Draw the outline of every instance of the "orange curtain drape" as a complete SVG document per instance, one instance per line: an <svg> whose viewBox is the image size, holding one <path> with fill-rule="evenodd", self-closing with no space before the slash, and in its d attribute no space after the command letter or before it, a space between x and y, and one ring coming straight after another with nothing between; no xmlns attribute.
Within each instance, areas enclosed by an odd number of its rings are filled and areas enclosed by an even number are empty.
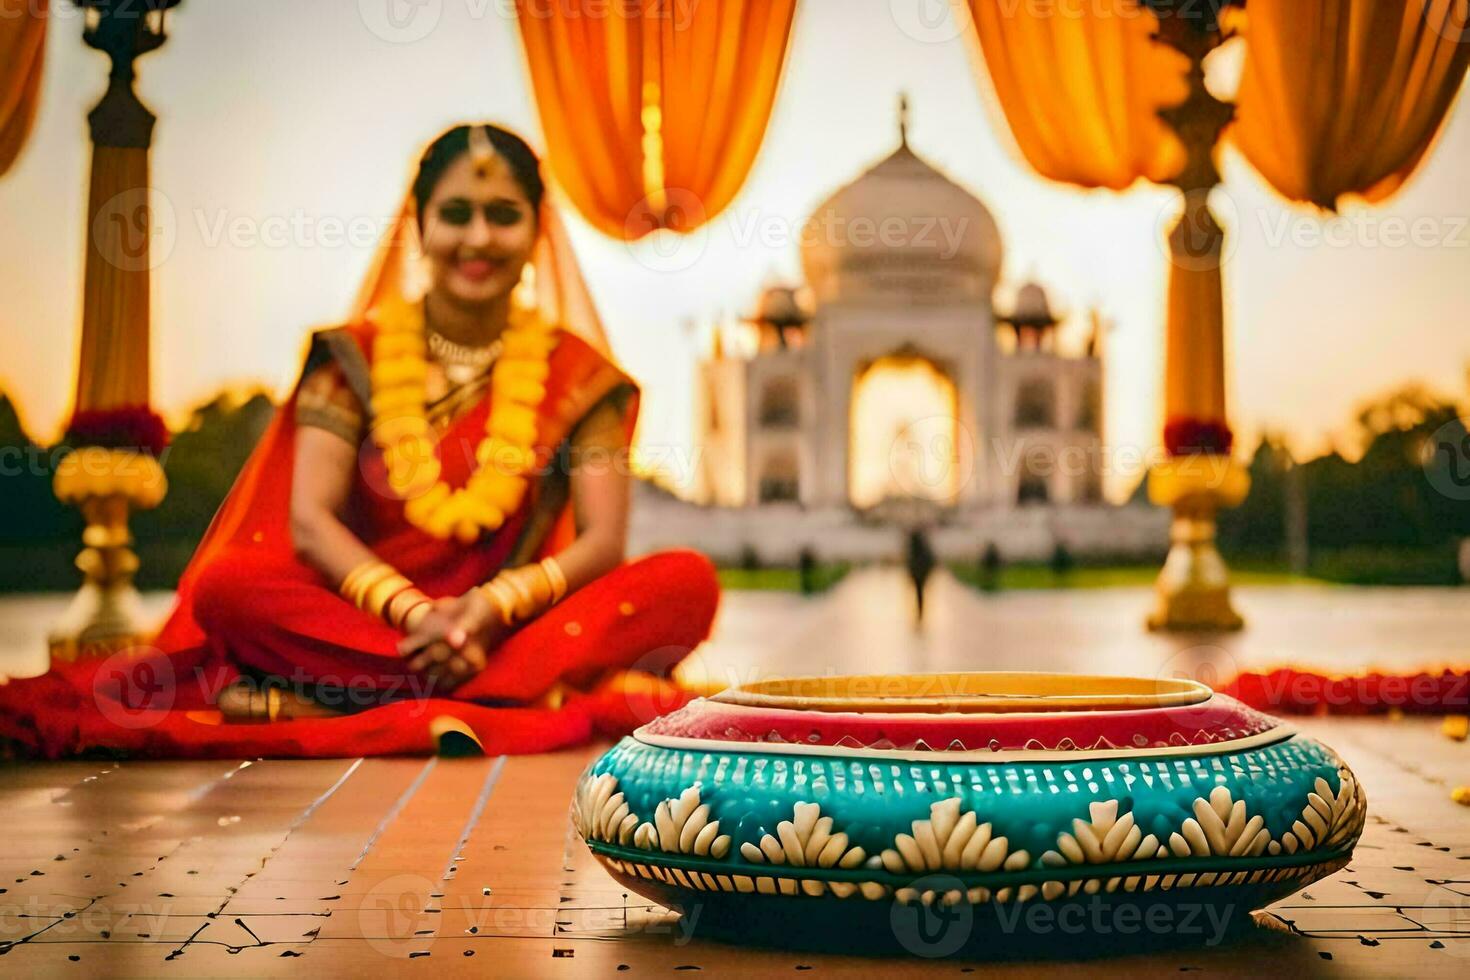
<svg viewBox="0 0 1470 980"><path fill-rule="evenodd" d="M1183 162L1182 146L1156 115L1159 108L1179 103L1188 94L1184 79L1188 61L1180 54L1150 40L1158 18L1135 0L1089 0L1085 2L1024 3L1019 0L967 0L984 66L1020 152L1036 172L1048 178L1085 186L1122 190L1141 177L1160 183L1175 175Z"/></svg>
<svg viewBox="0 0 1470 980"><path fill-rule="evenodd" d="M84 278L83 323L76 400L77 412L148 405L150 392L149 323L151 253L150 231L156 219L151 210L153 200L148 191L149 164L147 148L95 146L89 194L87 247Z"/></svg>
<svg viewBox="0 0 1470 980"><path fill-rule="evenodd" d="M610 236L632 240L664 227L686 232L719 214L732 201L748 175L764 138L786 57L797 0L516 0L520 31L547 146L548 165L577 208L590 223Z"/></svg>
<svg viewBox="0 0 1470 980"><path fill-rule="evenodd" d="M46 29L48 21L48 0L0 0L0 175L5 174L17 159L30 132L36 113L43 69Z"/></svg>
<svg viewBox="0 0 1470 980"><path fill-rule="evenodd" d="M1332 209L1344 194L1360 195L1372 203L1396 191L1418 166L1440 128L1470 65L1470 0L1249 0L1245 14L1246 59L1238 96L1237 119L1229 134L1253 166L1284 196Z"/></svg>

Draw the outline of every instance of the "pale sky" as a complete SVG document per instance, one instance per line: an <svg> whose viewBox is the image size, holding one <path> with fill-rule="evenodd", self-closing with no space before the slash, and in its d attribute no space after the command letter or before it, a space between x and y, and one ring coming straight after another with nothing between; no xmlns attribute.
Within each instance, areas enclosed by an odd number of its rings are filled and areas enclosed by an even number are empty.
<svg viewBox="0 0 1470 980"><path fill-rule="evenodd" d="M278 394L293 381L307 331L343 317L372 252L372 230L385 227L422 145L454 122L490 118L541 142L509 0L421 0L418 16L395 29L384 17L386 0L190 0L170 17L170 42L140 63L140 94L159 117L153 154L154 184L173 207L172 240L154 274L154 403L175 421L225 384L264 385ZM673 256L608 240L572 219L577 248L618 356L646 388L640 441L667 459L690 451L692 366L708 339L683 324L748 311L763 284L798 276L797 231L818 203L896 146L895 99L904 90L912 102L911 146L987 203L1005 239L1004 285L1038 278L1060 308L1081 314L1095 304L1115 323L1108 347L1106 409L1111 443L1145 449L1158 443L1165 264L1158 240L1173 193L1144 185L1124 195L1078 191L1038 179L1020 160L976 73L969 41L945 19L925 19L938 0L803 0L786 75L762 154L734 207ZM1233 422L1248 447L1263 427L1288 430L1298 451L1320 452L1342 436L1356 402L1411 378L1463 396L1470 357L1470 118L1461 99L1426 166L1386 208L1349 210L1330 224L1277 198L1233 151L1225 154L1226 187L1217 204L1233 235L1226 290ZM106 61L80 43L81 21L63 9L52 26L40 117L29 147L0 189L0 387L17 399L33 436L54 438L70 406L79 330L88 147L84 116L105 88ZM1108 482L1115 497L1132 482L1120 474ZM1066 336L1080 342L1085 318L1078 316Z"/></svg>

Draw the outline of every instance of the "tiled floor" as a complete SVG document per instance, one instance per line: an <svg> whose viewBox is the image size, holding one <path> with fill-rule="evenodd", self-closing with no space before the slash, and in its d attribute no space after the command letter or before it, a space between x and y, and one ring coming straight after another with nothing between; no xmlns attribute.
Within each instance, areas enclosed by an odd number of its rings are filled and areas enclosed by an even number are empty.
<svg viewBox="0 0 1470 980"><path fill-rule="evenodd" d="M999 972L1048 977L1071 962L1005 963L882 961L835 955L744 949L686 937L678 920L623 891L592 861L566 821L574 777L599 748L573 752L518 758L142 763L81 762L7 766L0 771L0 968L3 975L156 976L421 973L425 975L566 976L672 972L870 974ZM1371 816L1351 866L1259 915L1256 931L1222 945L1110 956L1085 962L1090 971L1132 976L1160 974L1462 976L1470 972L1470 810L1449 800L1451 787L1470 782L1470 746L1443 738L1436 720L1323 720L1300 726L1342 751L1368 790ZM809 604L784 596L740 596L726 607L718 639L695 666L715 676L792 671L1035 666L1133 673L1167 669L1179 650L1136 630L1137 593L1036 595L984 603L941 581L928 631L915 636L904 622L896 578L880 574L855 577L826 600ZM1274 637L1326 656L1310 632L1321 627L1367 651L1374 630L1389 630L1401 644L1415 639L1382 622L1398 616L1432 643L1451 642L1458 609L1398 612L1394 603L1344 602L1340 615L1360 624L1333 622L1323 596L1300 603L1302 631L1288 630L1290 605L1264 593L1255 610L1258 629L1220 646L1239 660Z"/></svg>

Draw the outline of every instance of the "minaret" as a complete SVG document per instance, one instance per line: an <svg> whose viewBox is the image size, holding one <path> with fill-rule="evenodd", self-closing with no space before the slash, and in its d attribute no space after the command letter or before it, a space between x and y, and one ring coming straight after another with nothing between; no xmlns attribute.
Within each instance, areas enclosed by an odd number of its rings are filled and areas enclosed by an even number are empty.
<svg viewBox="0 0 1470 980"><path fill-rule="evenodd" d="M996 318L997 322L1011 327L1015 333L1017 351L1037 352L1054 349L1054 332L1061 319L1052 311L1046 292L1038 283L1028 282L1018 290L1011 313Z"/></svg>
<svg viewBox="0 0 1470 980"><path fill-rule="evenodd" d="M1087 345L1087 355L1093 358L1102 359L1104 355L1107 329L1107 324L1098 308L1094 305L1089 312L1090 334Z"/></svg>
<svg viewBox="0 0 1470 980"><path fill-rule="evenodd" d="M711 360L718 362L723 360L725 356L723 333L723 325L718 318L714 321L713 328L713 332L711 356Z"/></svg>

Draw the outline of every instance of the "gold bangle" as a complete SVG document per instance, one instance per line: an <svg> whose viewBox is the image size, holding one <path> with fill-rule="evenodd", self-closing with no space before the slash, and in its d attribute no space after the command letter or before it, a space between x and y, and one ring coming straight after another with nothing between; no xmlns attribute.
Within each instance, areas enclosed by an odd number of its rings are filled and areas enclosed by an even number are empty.
<svg viewBox="0 0 1470 980"><path fill-rule="evenodd" d="M427 601L427 597L416 588L410 587L401 591L392 598L385 608L385 617L395 625L399 624L409 608L421 601Z"/></svg>
<svg viewBox="0 0 1470 980"><path fill-rule="evenodd" d="M540 562L522 567L526 579L538 596L538 600L544 604L550 604L553 600L555 593L552 576Z"/></svg>
<svg viewBox="0 0 1470 980"><path fill-rule="evenodd" d="M395 572L370 586L364 597L363 609L378 617L386 619L386 611L393 598L404 591L413 587L410 580Z"/></svg>
<svg viewBox="0 0 1470 980"><path fill-rule="evenodd" d="M397 594L388 602L383 615L390 625L401 630L405 627L408 618L413 609L422 604L429 604L430 600L424 593L415 587L410 586Z"/></svg>
<svg viewBox="0 0 1470 980"><path fill-rule="evenodd" d="M509 627L514 625L514 597L508 594L508 588L499 576L498 576L480 587L481 591L490 601L498 613L503 624Z"/></svg>
<svg viewBox="0 0 1470 980"><path fill-rule="evenodd" d="M413 632L422 620L433 608L432 602L425 597L422 601L409 608L403 617L403 624L402 629L406 632Z"/></svg>
<svg viewBox="0 0 1470 980"><path fill-rule="evenodd" d="M556 605L568 592L568 581L563 570L555 557L549 556L539 561L539 566L545 575L551 591L551 605Z"/></svg>
<svg viewBox="0 0 1470 980"><path fill-rule="evenodd" d="M357 588L357 603L360 609L371 611L375 594L380 594L383 588L394 586L401 577L392 567L386 565L381 569L376 569L364 576L359 582Z"/></svg>
<svg viewBox="0 0 1470 980"><path fill-rule="evenodd" d="M536 595L524 580L524 571L520 568L502 576L517 598L516 612L518 619L530 619L534 614L538 603Z"/></svg>
<svg viewBox="0 0 1470 980"><path fill-rule="evenodd" d="M360 589L363 582L392 568L387 563L377 559L370 559L353 568L344 578L340 591L346 594L350 594Z"/></svg>
<svg viewBox="0 0 1470 980"><path fill-rule="evenodd" d="M500 598L503 620L507 626L513 626L519 619L517 608L517 597L505 576L501 575L492 581L492 588Z"/></svg>
<svg viewBox="0 0 1470 980"><path fill-rule="evenodd" d="M341 595L356 604L354 598L358 583L367 571L379 567L382 563L376 560L369 560L354 567L344 576L338 590Z"/></svg>
<svg viewBox="0 0 1470 980"><path fill-rule="evenodd" d="M376 585L397 573L392 566L380 561L373 561L355 569L344 582L341 593L359 609L363 609L368 592Z"/></svg>

